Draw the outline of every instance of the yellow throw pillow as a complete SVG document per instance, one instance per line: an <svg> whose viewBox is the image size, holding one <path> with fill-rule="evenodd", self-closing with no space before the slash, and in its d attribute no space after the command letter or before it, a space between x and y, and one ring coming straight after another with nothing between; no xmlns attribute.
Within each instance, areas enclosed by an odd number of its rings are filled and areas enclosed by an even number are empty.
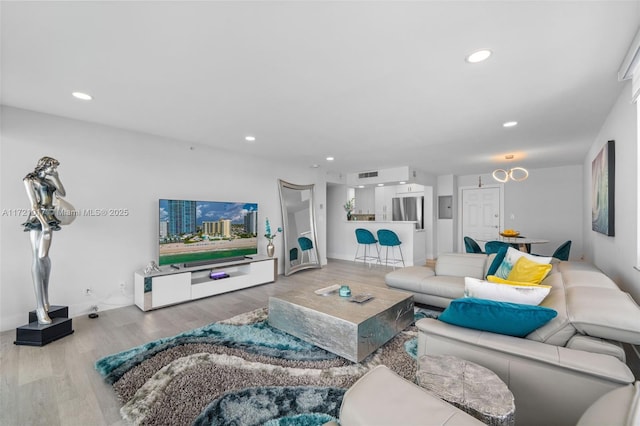
<svg viewBox="0 0 640 426"><path fill-rule="evenodd" d="M506 279L504 279L494 275L490 275L486 277L487 281L492 283L509 285L518 286L537 286L540 285L536 283L526 282L511 281Z"/></svg>
<svg viewBox="0 0 640 426"><path fill-rule="evenodd" d="M545 278L552 268L552 264L543 264L532 261L525 257L521 257L515 264L512 269L507 278L510 281L514 281L538 284Z"/></svg>

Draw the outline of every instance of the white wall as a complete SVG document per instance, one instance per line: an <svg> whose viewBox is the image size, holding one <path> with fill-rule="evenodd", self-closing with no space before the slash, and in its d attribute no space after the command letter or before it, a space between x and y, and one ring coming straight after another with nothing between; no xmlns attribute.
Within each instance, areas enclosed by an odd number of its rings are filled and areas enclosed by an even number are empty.
<svg viewBox="0 0 640 426"><path fill-rule="evenodd" d="M456 190L456 177L452 175L437 176L437 196L454 196L454 201L452 206L453 214L453 219L438 219L437 207L437 197L435 197L435 206L434 208L436 220L436 227L437 257L442 253L457 251L455 242L456 238L456 234L455 230L458 219L457 211Z"/></svg>
<svg viewBox="0 0 640 426"><path fill-rule="evenodd" d="M347 239L351 238L355 239L355 235L352 235L353 230L346 227L347 216L346 218L346 212L343 207L348 200L348 186L341 184L331 184L327 186L326 196L327 216L327 222L330 226L327 227L327 257L340 259L345 258L345 250L343 242Z"/></svg>
<svg viewBox="0 0 640 426"><path fill-rule="evenodd" d="M537 254L551 255L559 245L568 240L572 241L570 257L573 260L581 258L584 254L583 239L583 167L579 165L561 167L534 169L529 170L529 178L521 182L509 182L504 185L504 229L517 229L524 236L549 240L549 243L534 245L531 250ZM459 187L478 186L478 175L468 175L457 178ZM495 183L491 175L480 175L484 184ZM463 246L459 250L465 250Z"/></svg>
<svg viewBox="0 0 640 426"><path fill-rule="evenodd" d="M257 202L259 206L259 251L265 254L267 241L262 237L265 217L269 217L274 228L282 224L277 182L278 178L299 184L314 183L319 173L306 167L292 168L283 164L268 164L259 159L154 136L11 108L3 107L0 170L0 288L0 331L26 324L28 312L36 306L30 271L32 259L28 236L20 227L27 217L10 213L14 209L29 208L21 179L32 170L40 157L47 155L60 160L59 174L67 190L67 198L77 209L129 209L126 217L78 217L73 224L54 234L50 256L52 260L50 299L53 304L69 305L71 317L86 313L91 305L97 304L101 310L133 304L133 273L157 258L157 232L158 198L165 198ZM326 259L324 210L318 210L318 243L322 258ZM275 238L276 250L282 272L282 238ZM325 204L324 181L320 193L316 193L316 205ZM94 295L84 296L84 288L91 288ZM125 283L125 295L121 292L120 283Z"/></svg>
<svg viewBox="0 0 640 426"><path fill-rule="evenodd" d="M631 86L629 82L623 86L620 95L610 112L597 137L593 143L584 161L584 231L586 246L585 257L601 269L622 288L633 296L636 301L640 303L640 272L634 269L637 260L638 216L638 186L637 181L638 159L637 105L631 103ZM596 155L608 140L615 140L615 236L611 237L592 231L591 226L591 164Z"/></svg>
<svg viewBox="0 0 640 426"><path fill-rule="evenodd" d="M582 207L583 203L582 190L583 169L581 165L569 166L539 169L532 169L528 179L522 182L509 182L505 184L505 212L504 225L505 229L517 229L523 235L535 238L548 239L549 243L532 246L532 251L538 254L551 255L559 245L568 240L572 241L570 259L581 259L584 253L582 229Z"/></svg>

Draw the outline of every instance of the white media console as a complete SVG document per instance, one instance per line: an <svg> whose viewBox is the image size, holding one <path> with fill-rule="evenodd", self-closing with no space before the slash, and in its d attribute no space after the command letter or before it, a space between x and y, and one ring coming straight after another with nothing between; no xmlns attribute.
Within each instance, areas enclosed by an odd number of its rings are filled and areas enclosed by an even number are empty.
<svg viewBox="0 0 640 426"><path fill-rule="evenodd" d="M206 297L275 281L277 277L277 258L256 255L251 258L227 262L175 269L168 266L162 267L162 272L155 272L145 275L143 271L137 271L134 275L134 292L135 304L144 311ZM210 277L212 273L221 275L226 274L224 278L214 279Z"/></svg>

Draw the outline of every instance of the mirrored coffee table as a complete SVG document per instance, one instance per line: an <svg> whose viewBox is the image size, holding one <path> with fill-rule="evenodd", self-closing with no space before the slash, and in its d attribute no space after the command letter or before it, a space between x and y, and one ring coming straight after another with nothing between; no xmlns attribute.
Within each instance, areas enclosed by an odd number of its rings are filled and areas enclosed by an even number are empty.
<svg viewBox="0 0 640 426"><path fill-rule="evenodd" d="M316 288L302 288L269 298L269 306L268 323L274 327L354 362L359 362L390 340L414 321L414 308L413 295L410 293L352 282L338 281L325 284L348 284L353 296L368 293L374 297L363 303L352 302L349 298L339 296L337 291L325 296L313 293Z"/></svg>

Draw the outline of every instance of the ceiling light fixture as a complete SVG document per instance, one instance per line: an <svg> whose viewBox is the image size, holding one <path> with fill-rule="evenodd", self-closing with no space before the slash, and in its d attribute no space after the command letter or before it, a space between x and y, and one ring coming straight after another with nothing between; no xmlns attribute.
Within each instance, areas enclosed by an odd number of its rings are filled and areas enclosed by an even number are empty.
<svg viewBox="0 0 640 426"><path fill-rule="evenodd" d="M407 183L405 181L401 181L400 180L399 184L403 185Z"/></svg>
<svg viewBox="0 0 640 426"><path fill-rule="evenodd" d="M382 187L385 185L382 183L377 184L378 187Z"/></svg>
<svg viewBox="0 0 640 426"><path fill-rule="evenodd" d="M484 61L490 57L492 53L492 51L488 49L482 49L476 51L472 53L466 57L466 61L469 63L478 63Z"/></svg>
<svg viewBox="0 0 640 426"><path fill-rule="evenodd" d="M516 121L509 121L504 123L503 122L503 127L507 128L512 127L514 127L518 125L518 122Z"/></svg>
<svg viewBox="0 0 640 426"><path fill-rule="evenodd" d="M495 180L502 183L505 183L511 180L518 182L526 180L528 178L529 172L525 168L521 167L515 167L508 170L502 169L497 169L493 171L492 175ZM507 154L504 156L505 160L513 160L516 156L513 154Z"/></svg>
<svg viewBox="0 0 640 426"><path fill-rule="evenodd" d="M519 167L515 167L508 170L501 169L497 169L493 171L492 175L495 180L502 183L505 183L511 180L518 182L526 180L528 178L529 172L525 168Z"/></svg>
<svg viewBox="0 0 640 426"><path fill-rule="evenodd" d="M326 160L329 161L334 161L334 157L328 156L330 157L326 157Z"/></svg>
<svg viewBox="0 0 640 426"><path fill-rule="evenodd" d="M248 142L254 142L256 140L255 136L246 136L245 139Z"/></svg>
<svg viewBox="0 0 640 426"><path fill-rule="evenodd" d="M72 92L72 96L73 96L78 99L88 101L93 99L94 98L90 95L82 92Z"/></svg>

